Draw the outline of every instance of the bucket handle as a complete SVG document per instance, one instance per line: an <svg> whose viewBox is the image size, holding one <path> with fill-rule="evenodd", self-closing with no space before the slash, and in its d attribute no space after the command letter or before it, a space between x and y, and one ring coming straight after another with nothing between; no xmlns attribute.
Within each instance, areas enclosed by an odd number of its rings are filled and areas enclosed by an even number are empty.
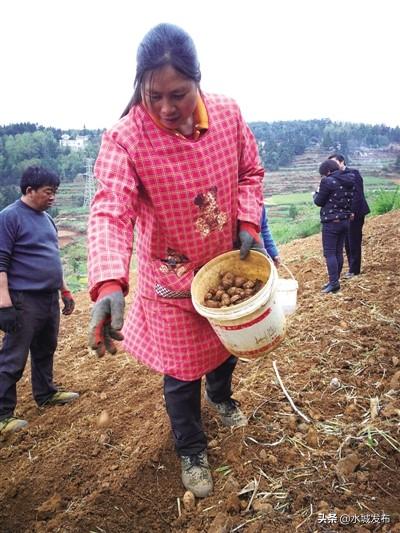
<svg viewBox="0 0 400 533"><path fill-rule="evenodd" d="M295 278L291 271L286 265L285 263L281 262L281 265L279 266L283 266L289 274L294 281L295 279Z"/></svg>

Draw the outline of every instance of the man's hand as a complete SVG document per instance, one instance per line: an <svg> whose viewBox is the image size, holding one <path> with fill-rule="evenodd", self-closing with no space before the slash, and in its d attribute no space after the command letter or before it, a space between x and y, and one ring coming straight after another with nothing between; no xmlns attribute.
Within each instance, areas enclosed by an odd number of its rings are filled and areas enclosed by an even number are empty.
<svg viewBox="0 0 400 533"><path fill-rule="evenodd" d="M258 251L266 255L266 251L261 242L261 239L254 224L247 222L240 222L239 225L240 256L240 259L245 259L251 249Z"/></svg>
<svg viewBox="0 0 400 533"><path fill-rule="evenodd" d="M92 310L89 331L89 345L95 351L100 358L105 355L106 351L113 355L118 351L113 340L123 340L123 336L120 332L123 325L125 300L121 289L117 282L109 282L100 287L99 296Z"/></svg>
<svg viewBox="0 0 400 533"><path fill-rule="evenodd" d="M17 312L14 306L10 306L8 307L4 307L0 308L0 330L6 333L14 333L17 331L18 327Z"/></svg>
<svg viewBox="0 0 400 533"><path fill-rule="evenodd" d="M64 306L62 310L62 314L65 315L70 315L74 311L75 305L75 301L74 301L72 293L68 290L62 290L61 293L61 297L64 304Z"/></svg>
<svg viewBox="0 0 400 533"><path fill-rule="evenodd" d="M277 257L276 255L273 259L274 264L276 268L280 268L279 267L281 263L281 261L279 255Z"/></svg>

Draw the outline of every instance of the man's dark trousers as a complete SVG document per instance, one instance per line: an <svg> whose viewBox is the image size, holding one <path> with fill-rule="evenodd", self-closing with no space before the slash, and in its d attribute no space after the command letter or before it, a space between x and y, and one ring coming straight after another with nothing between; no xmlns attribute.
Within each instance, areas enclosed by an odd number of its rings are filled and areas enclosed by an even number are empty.
<svg viewBox="0 0 400 533"><path fill-rule="evenodd" d="M17 311L19 327L17 332L5 334L0 352L0 420L13 415L17 403L16 384L22 376L30 350L31 358L31 376L33 396L39 406L44 403L58 390L53 383L53 358L57 345L60 318L59 297L58 291L49 292L33 291L10 291L10 296Z"/></svg>
<svg viewBox="0 0 400 533"><path fill-rule="evenodd" d="M349 219L345 220L340 220L328 222L324 222L322 225L322 235L323 251L326 262L330 283L337 283L339 280L343 265L343 252L346 235L348 232Z"/></svg>
<svg viewBox="0 0 400 533"><path fill-rule="evenodd" d="M176 448L178 455L194 455L204 450L207 445L207 440L203 430L201 419L201 378L194 381L182 381L165 374L164 379L164 396L167 410L170 420ZM209 397L213 402L219 403L231 399L232 374L237 362L237 357L231 356L216 369L206 375L206 390Z"/></svg>
<svg viewBox="0 0 400 533"><path fill-rule="evenodd" d="M355 219L349 223L349 229L346 236L345 245L346 253L349 265L349 272L357 275L360 274L361 268L362 244L362 230L364 223L365 219L365 215L360 215L355 217Z"/></svg>

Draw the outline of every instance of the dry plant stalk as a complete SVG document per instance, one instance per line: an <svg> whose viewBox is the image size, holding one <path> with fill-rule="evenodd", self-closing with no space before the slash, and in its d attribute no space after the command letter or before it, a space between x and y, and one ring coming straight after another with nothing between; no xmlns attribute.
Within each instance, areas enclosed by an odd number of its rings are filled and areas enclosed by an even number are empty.
<svg viewBox="0 0 400 533"><path fill-rule="evenodd" d="M279 372L277 368L276 361L272 362L276 376L281 387L291 406L296 413L304 419L307 423L311 423L311 420L305 415L296 407L294 403L284 386L280 377Z"/></svg>
<svg viewBox="0 0 400 533"><path fill-rule="evenodd" d="M371 419L373 420L378 417L379 411L379 398L377 397L373 397L375 398L370 398L370 409Z"/></svg>

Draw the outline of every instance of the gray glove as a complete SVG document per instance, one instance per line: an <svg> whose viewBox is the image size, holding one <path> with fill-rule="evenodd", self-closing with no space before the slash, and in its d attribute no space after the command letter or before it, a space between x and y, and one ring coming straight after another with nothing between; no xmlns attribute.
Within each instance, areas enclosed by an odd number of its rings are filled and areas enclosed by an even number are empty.
<svg viewBox="0 0 400 533"><path fill-rule="evenodd" d="M123 327L125 300L122 291L115 291L103 297L94 304L91 314L91 319L89 327L89 346L96 351L97 355L101 357L105 355L106 351L114 355L118 351L113 340L123 340L123 336L119 331Z"/></svg>
<svg viewBox="0 0 400 533"><path fill-rule="evenodd" d="M17 312L14 306L0 308L0 330L6 333L13 333L17 331L18 327Z"/></svg>
<svg viewBox="0 0 400 533"><path fill-rule="evenodd" d="M261 242L258 242L249 232L245 230L239 231L240 251L240 259L244 260L247 256L250 250L255 250L264 254L267 255L267 253Z"/></svg>

